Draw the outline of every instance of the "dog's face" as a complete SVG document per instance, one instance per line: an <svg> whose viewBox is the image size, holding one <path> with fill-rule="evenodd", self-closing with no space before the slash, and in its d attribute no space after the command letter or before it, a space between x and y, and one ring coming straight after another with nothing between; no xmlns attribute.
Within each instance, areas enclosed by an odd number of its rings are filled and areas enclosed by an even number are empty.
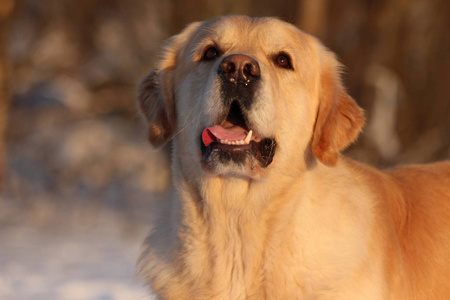
<svg viewBox="0 0 450 300"><path fill-rule="evenodd" d="M207 22L191 24L180 34L170 39L157 69L149 74L141 84L138 101L141 109L150 124L149 139L155 145L162 145L173 137L175 157L174 162L186 176L218 175L257 178L263 177L272 169L284 170L305 168L307 160L317 158L323 163L331 166L336 163L338 152L354 140L362 127L364 120L360 109L343 89L339 75L339 66L332 53L326 50L315 38L303 33L290 24L271 18L252 19L244 16L229 16Z"/></svg>

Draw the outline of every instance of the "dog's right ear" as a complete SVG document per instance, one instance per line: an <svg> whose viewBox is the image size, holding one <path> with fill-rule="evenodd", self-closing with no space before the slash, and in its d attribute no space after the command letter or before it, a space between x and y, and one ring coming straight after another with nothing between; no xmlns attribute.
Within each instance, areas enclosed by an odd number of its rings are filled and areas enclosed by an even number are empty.
<svg viewBox="0 0 450 300"><path fill-rule="evenodd" d="M166 144L171 138L175 130L176 122L175 100L174 93L174 75L176 67L177 59L183 47L188 39L192 34L202 23L192 23L185 28L181 33L172 37L167 41L162 53L161 58L156 69L152 70L141 82L138 88L137 103L140 111L147 121L149 125L148 137L151 144L157 147Z"/></svg>
<svg viewBox="0 0 450 300"><path fill-rule="evenodd" d="M157 146L163 146L171 137L174 130L174 117L173 100L171 95L164 96L163 93L159 77L159 72L153 69L142 81L139 86L137 101L140 111L147 121L149 126L148 131L148 138L152 145Z"/></svg>

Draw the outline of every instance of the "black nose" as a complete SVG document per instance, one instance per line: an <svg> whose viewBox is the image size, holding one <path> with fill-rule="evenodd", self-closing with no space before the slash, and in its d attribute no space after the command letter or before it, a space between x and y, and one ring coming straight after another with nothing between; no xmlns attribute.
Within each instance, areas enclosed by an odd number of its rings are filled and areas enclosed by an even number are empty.
<svg viewBox="0 0 450 300"><path fill-rule="evenodd" d="M241 84L248 85L255 80L259 79L260 75L260 69L258 64L256 60L249 56L241 54L233 54L224 58L220 64L218 72L226 81L237 84Z"/></svg>

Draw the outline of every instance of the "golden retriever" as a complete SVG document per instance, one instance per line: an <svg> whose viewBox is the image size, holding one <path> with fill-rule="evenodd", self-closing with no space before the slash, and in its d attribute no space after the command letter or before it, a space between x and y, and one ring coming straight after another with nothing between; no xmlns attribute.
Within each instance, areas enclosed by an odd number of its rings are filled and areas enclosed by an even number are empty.
<svg viewBox="0 0 450 300"><path fill-rule="evenodd" d="M229 16L205 22L194 23L168 41L157 67L141 82L138 98L139 107L149 124L149 140L156 147L172 141L172 167L176 192L145 243L138 264L138 272L161 299L256 299L360 300L391 299L450 299L450 162L404 167L386 171L380 171L341 156L339 152L356 139L364 123L362 110L346 92L340 78L340 65L333 54L315 38L278 19Z"/></svg>

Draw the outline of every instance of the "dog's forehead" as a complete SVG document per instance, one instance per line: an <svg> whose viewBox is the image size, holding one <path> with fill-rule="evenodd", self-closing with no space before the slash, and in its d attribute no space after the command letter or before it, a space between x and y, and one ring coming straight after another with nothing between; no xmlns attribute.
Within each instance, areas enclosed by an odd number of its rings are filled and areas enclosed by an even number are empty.
<svg viewBox="0 0 450 300"><path fill-rule="evenodd" d="M178 53L177 66L180 77L190 74L200 68L206 75L208 68L214 68L216 64L197 64L202 60L205 50L213 46L218 48L222 55L228 55L234 53L242 53L255 58L261 66L270 66L270 63L278 53L285 52L292 58L294 69L301 65L301 72L295 72L298 76L310 77L315 74L318 63L318 42L311 36L303 32L293 25L275 18L268 17L258 18L252 18L245 16L227 16L200 23L196 23L191 26L193 30L187 31L186 40Z"/></svg>
<svg viewBox="0 0 450 300"><path fill-rule="evenodd" d="M220 46L227 48L254 48L259 46L265 49L272 48L282 48L298 46L299 42L301 43L301 36L300 31L293 25L277 19L268 17L262 18L252 18L244 16L228 16L204 23L199 32L200 43L205 40L210 40Z"/></svg>

